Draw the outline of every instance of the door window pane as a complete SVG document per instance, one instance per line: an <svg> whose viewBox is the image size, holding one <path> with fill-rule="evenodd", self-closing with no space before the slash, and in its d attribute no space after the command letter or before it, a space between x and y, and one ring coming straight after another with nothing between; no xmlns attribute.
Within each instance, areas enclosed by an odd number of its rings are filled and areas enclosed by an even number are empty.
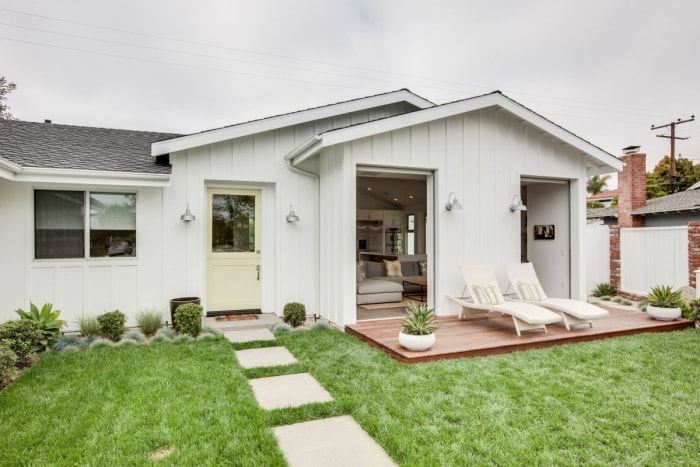
<svg viewBox="0 0 700 467"><path fill-rule="evenodd" d="M255 252L255 195L234 195L214 194L212 201L212 252Z"/></svg>
<svg viewBox="0 0 700 467"><path fill-rule="evenodd" d="M35 258L39 259L60 258L84 258L84 225L85 199L84 192L37 190L35 194Z"/></svg>
<svg viewBox="0 0 700 467"><path fill-rule="evenodd" d="M130 193L90 193L90 257L136 256L136 194Z"/></svg>

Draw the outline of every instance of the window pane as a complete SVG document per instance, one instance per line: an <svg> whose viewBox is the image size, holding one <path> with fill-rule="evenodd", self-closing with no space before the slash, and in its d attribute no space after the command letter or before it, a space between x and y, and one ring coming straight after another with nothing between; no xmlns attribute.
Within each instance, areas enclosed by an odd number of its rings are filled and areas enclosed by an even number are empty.
<svg viewBox="0 0 700 467"><path fill-rule="evenodd" d="M119 256L136 256L136 193L91 193L90 198L90 257Z"/></svg>
<svg viewBox="0 0 700 467"><path fill-rule="evenodd" d="M84 258L84 193L73 191L59 191L37 190L35 194L35 258L39 259L58 258Z"/></svg>
<svg viewBox="0 0 700 467"><path fill-rule="evenodd" d="M249 195L230 195L214 194L212 202L212 252L250 252L255 251L255 196Z"/></svg>

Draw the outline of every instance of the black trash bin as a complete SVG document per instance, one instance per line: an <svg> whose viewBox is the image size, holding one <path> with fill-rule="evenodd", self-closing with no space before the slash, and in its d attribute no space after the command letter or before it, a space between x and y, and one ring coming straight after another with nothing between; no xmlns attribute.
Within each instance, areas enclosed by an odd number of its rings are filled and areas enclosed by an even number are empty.
<svg viewBox="0 0 700 467"><path fill-rule="evenodd" d="M175 312L178 306L189 303L193 303L200 306L200 297L182 297L180 298L175 298L170 300L170 307L171 323L175 329L175 323L174 318Z"/></svg>

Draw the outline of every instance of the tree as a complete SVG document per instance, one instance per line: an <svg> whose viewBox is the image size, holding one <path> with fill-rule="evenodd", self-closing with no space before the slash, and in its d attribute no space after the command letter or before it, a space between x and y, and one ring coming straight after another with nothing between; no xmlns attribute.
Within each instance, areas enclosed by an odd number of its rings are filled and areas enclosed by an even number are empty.
<svg viewBox="0 0 700 467"><path fill-rule="evenodd" d="M6 104L7 97L10 93L16 89L15 83L7 81L3 75L0 79L0 119L10 120L14 118L9 109L11 108Z"/></svg>
<svg viewBox="0 0 700 467"><path fill-rule="evenodd" d="M676 162L676 174L675 178L671 178L670 173L670 158L666 155L655 167L652 172L647 173L646 182L647 199L659 197L685 190L700 179L700 165L694 165L690 159L682 158L678 158Z"/></svg>
<svg viewBox="0 0 700 467"><path fill-rule="evenodd" d="M602 192L610 178L610 175L605 175L601 176L599 175L595 175L587 179L587 192L592 195L594 195Z"/></svg>

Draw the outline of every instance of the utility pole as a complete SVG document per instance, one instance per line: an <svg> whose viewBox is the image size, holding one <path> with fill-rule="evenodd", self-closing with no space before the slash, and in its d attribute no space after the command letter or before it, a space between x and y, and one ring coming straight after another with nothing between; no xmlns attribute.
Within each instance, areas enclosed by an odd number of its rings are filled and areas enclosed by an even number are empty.
<svg viewBox="0 0 700 467"><path fill-rule="evenodd" d="M684 140L690 139L687 137L679 137L675 135L675 126L681 124L691 122L695 120L694 114L690 118L685 120L677 119L677 121L662 125L655 126L651 126L651 131L663 128L670 127L671 135L656 135L657 137L670 139L670 173L669 175L672 186L672 190L675 194L676 182L675 145L675 139Z"/></svg>

